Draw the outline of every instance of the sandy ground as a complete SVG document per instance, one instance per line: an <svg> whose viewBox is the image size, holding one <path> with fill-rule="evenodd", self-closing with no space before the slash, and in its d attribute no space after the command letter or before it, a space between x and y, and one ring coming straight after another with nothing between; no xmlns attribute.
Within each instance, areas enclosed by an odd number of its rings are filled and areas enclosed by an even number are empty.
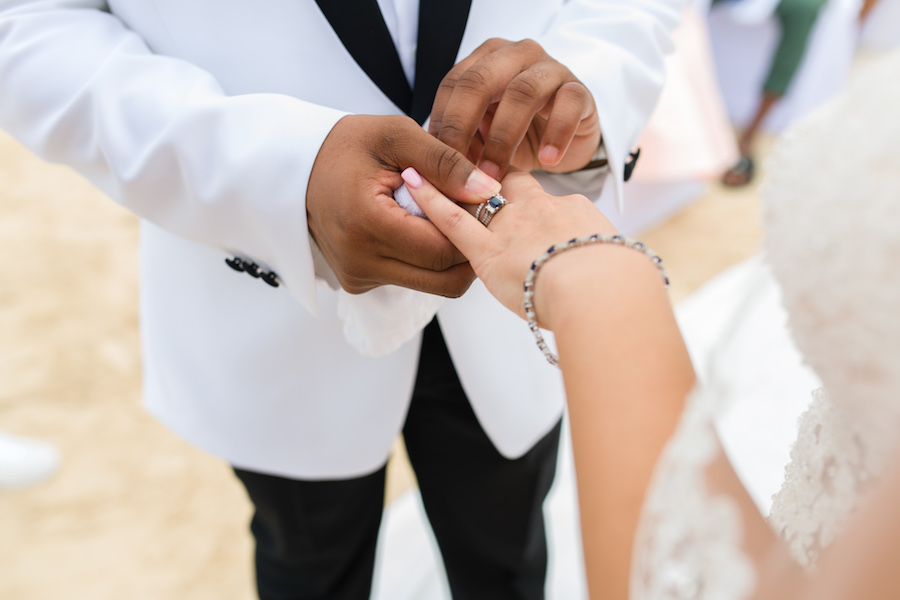
<svg viewBox="0 0 900 600"><path fill-rule="evenodd" d="M0 262L0 430L51 440L61 448L64 466L52 481L25 491L0 491L0 598L5 600L114 599L248 600L253 597L248 500L226 465L175 437L144 413L140 405L140 363L137 327L137 220L66 168L46 165L0 133L0 256L7 257ZM714 275L757 252L760 241L757 190L727 191L714 186L704 198L642 237L665 258L673 282L671 293L676 303ZM389 470L388 501L414 483L405 462L396 459Z"/></svg>

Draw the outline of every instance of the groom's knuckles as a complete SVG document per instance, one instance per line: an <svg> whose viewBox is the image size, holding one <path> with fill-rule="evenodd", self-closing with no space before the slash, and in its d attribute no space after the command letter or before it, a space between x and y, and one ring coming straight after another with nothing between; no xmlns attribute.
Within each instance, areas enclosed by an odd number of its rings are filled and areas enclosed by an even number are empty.
<svg viewBox="0 0 900 600"><path fill-rule="evenodd" d="M392 123L387 125L373 150L379 160L397 169L413 167L424 177L442 190L464 195L466 179L475 166L460 152L434 137L406 117L399 117Z"/></svg>
<svg viewBox="0 0 900 600"><path fill-rule="evenodd" d="M503 38L489 38L484 42L473 52L473 56L478 56L479 58L505 47L516 44L516 42L512 42Z"/></svg>
<svg viewBox="0 0 900 600"><path fill-rule="evenodd" d="M438 135L438 139L450 147L461 152L467 150L477 130L480 119L477 108L472 106L462 107L457 106L454 112L445 112L442 118Z"/></svg>
<svg viewBox="0 0 900 600"><path fill-rule="evenodd" d="M503 101L515 107L525 111L531 110L535 112L546 103L549 96L557 86L558 74L554 73L553 64L540 63L530 67L511 80L504 91Z"/></svg>
<svg viewBox="0 0 900 600"><path fill-rule="evenodd" d="M382 277L379 283L356 281L357 289L364 291L366 286L370 289L382 284L392 284L428 293L451 297L459 297L467 290L474 278L474 273L468 264L461 264L442 271L436 271L411 265L398 260L382 259Z"/></svg>
<svg viewBox="0 0 900 600"><path fill-rule="evenodd" d="M467 150L488 108L499 93L501 84L500 77L486 61L480 61L456 79L455 88L441 114L440 127L438 138L450 146L461 151Z"/></svg>
<svg viewBox="0 0 900 600"><path fill-rule="evenodd" d="M436 272L448 270L455 266L466 262L466 259L449 240L436 231L437 238L423 239L419 241L409 240L402 250L403 255L394 257L416 266Z"/></svg>
<svg viewBox="0 0 900 600"><path fill-rule="evenodd" d="M475 277L475 273L468 264L461 264L441 272L422 270L411 276L413 287L422 291L447 297L456 298L462 296L469 288Z"/></svg>
<svg viewBox="0 0 900 600"><path fill-rule="evenodd" d="M445 240L445 244L429 247L408 243L401 246L396 246L385 251L384 255L409 265L436 272L445 271L467 261L454 247Z"/></svg>
<svg viewBox="0 0 900 600"><path fill-rule="evenodd" d="M455 65L443 78L438 87L432 109L432 117L429 131L435 135L439 134L442 128L444 111L457 87L461 76L482 58L508 42L498 38L493 38L486 41L468 56Z"/></svg>
<svg viewBox="0 0 900 600"><path fill-rule="evenodd" d="M563 150L569 145L587 111L589 115L589 104L593 101L589 93L583 85L578 82L568 82L557 91L553 107L548 119L542 142L556 147Z"/></svg>
<svg viewBox="0 0 900 600"><path fill-rule="evenodd" d="M441 140L462 152L468 147L488 107L498 99L509 80L522 68L523 58L508 49L517 45L501 39L494 39L487 42L473 54L474 60L469 60L453 69L442 82L440 100L436 100L434 113L440 126L433 129Z"/></svg>
<svg viewBox="0 0 900 600"><path fill-rule="evenodd" d="M484 158L500 166L502 171L510 162L516 150L533 124L536 117L552 100L561 82L562 74L550 63L541 63L533 66L520 74L511 81L505 90L485 140L483 154Z"/></svg>
<svg viewBox="0 0 900 600"><path fill-rule="evenodd" d="M462 256L452 248L442 248L430 254L429 258L431 263L429 267L432 271L440 272L445 271L459 264L466 262Z"/></svg>
<svg viewBox="0 0 900 600"><path fill-rule="evenodd" d="M466 196L466 181L469 175L475 167L465 156L453 148L434 138L430 138L431 140L419 155L418 165L414 162L410 162L422 175L439 189L451 196Z"/></svg>
<svg viewBox="0 0 900 600"><path fill-rule="evenodd" d="M457 151L450 147L443 144L431 144L426 154L426 161L429 174L434 175L437 182L450 182L455 174L460 180L464 181L464 177L468 171L465 157Z"/></svg>

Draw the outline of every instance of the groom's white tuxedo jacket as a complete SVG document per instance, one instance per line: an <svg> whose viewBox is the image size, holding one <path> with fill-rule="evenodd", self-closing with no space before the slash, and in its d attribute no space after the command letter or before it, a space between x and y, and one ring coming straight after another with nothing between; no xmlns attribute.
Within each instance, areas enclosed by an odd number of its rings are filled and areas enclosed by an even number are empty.
<svg viewBox="0 0 900 600"><path fill-rule="evenodd" d="M404 421L417 364L419 338L380 358L363 356L346 343L336 311L336 292L317 283L308 235L305 205L307 182L320 145L338 119L348 113L397 114L401 112L358 66L312 0L110 0L0 0L0 125L45 159L66 163L141 218L141 301L146 403L152 413L185 438L242 468L299 478L336 478L362 475L382 466ZM622 164L649 116L663 82L663 54L678 11L672 0L474 0L457 57L463 58L489 37L537 40L589 86L596 101L617 192L621 194ZM463 298L445 302L437 313L454 363L479 420L499 450L510 458L522 454L559 419L564 400L558 373L544 361L524 323L503 308L477 282ZM228 268L223 259L238 255L278 274L283 284L279 289Z"/></svg>

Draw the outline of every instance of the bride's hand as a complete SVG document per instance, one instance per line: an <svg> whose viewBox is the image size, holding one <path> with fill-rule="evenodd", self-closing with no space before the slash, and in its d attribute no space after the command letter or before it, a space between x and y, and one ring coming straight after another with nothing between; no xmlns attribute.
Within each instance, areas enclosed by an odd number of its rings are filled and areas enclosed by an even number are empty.
<svg viewBox="0 0 900 600"><path fill-rule="evenodd" d="M546 193L531 175L523 171L511 171L502 181L502 193L509 203L496 213L487 229L463 207L448 199L410 167L401 174L412 196L434 224L468 259L476 274L484 283L490 292L508 308L524 319L523 298L523 284L533 261L551 246L583 235L616 233L615 229L602 213L584 196L576 195L557 197ZM578 261L579 252L572 252L571 258L551 260L541 272L535 296L536 311L544 326L553 327L546 318L550 313L542 305L549 295L543 289L553 277L550 272L570 261Z"/></svg>

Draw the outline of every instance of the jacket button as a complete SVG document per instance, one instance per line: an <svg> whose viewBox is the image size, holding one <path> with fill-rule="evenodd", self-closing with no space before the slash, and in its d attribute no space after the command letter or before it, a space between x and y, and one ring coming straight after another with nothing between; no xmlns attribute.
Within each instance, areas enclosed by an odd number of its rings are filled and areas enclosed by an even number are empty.
<svg viewBox="0 0 900 600"><path fill-rule="evenodd" d="M243 261L236 257L229 259L225 259L225 263L231 268L238 272L242 272L245 270L243 265Z"/></svg>
<svg viewBox="0 0 900 600"><path fill-rule="evenodd" d="M255 278L259 278L261 274L259 270L259 266L255 263L245 260L242 265L244 270L251 276Z"/></svg>
<svg viewBox="0 0 900 600"><path fill-rule="evenodd" d="M277 276L274 272L266 272L261 275L261 279L266 283L271 286L276 288L280 286Z"/></svg>

